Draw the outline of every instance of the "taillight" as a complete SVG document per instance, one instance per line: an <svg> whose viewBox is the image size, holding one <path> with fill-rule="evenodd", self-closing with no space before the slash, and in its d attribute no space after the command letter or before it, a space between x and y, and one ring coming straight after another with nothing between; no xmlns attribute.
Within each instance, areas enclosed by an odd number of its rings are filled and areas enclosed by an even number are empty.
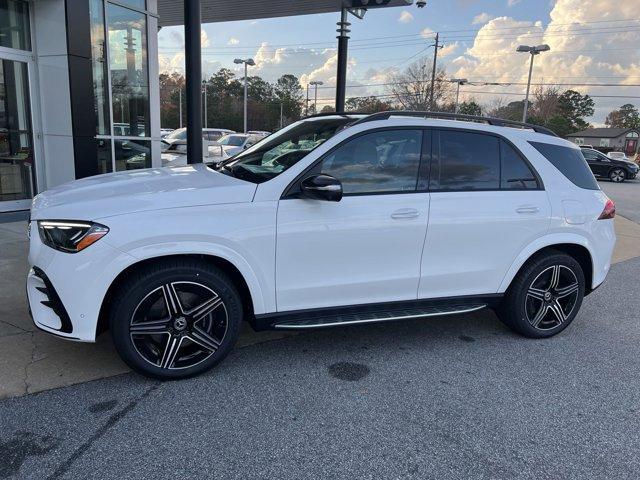
<svg viewBox="0 0 640 480"><path fill-rule="evenodd" d="M613 219L615 216L616 210L614 201L610 199L607 199L607 201L603 210L601 214L598 219L600 220L603 219Z"/></svg>

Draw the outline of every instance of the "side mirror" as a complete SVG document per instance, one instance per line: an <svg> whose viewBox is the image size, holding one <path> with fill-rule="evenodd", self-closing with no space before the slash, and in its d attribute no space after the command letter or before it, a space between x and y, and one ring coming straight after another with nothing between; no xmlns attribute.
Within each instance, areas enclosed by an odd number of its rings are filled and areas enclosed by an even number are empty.
<svg viewBox="0 0 640 480"><path fill-rule="evenodd" d="M320 200L332 201L336 202L340 201L343 195L342 185L339 180L331 176L323 174L308 176L301 183L301 189L302 193L305 197Z"/></svg>

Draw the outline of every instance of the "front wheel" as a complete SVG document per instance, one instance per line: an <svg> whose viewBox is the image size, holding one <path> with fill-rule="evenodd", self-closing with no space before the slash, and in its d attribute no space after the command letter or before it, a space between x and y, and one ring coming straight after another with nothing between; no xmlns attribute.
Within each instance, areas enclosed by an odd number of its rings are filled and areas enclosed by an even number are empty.
<svg viewBox="0 0 640 480"><path fill-rule="evenodd" d="M609 174L609 177L612 182L619 183L624 182L625 178L626 180L626 175L624 170L619 168L614 168L616 169L611 170Z"/></svg>
<svg viewBox="0 0 640 480"><path fill-rule="evenodd" d="M572 322L581 306L585 290L585 278L580 264L572 257L560 252L551 252L533 259L521 270L512 283L498 312L500 319L513 330L525 336L533 338L545 338L558 334Z"/></svg>
<svg viewBox="0 0 640 480"><path fill-rule="evenodd" d="M241 300L233 284L223 272L211 266L189 259L179 259L166 261L159 260L157 265L147 266L129 277L120 287L114 296L117 300L111 310L110 319L111 334L116 348L122 359L134 370L146 376L161 379L176 379L189 377L206 371L225 358L236 342L243 314Z"/></svg>

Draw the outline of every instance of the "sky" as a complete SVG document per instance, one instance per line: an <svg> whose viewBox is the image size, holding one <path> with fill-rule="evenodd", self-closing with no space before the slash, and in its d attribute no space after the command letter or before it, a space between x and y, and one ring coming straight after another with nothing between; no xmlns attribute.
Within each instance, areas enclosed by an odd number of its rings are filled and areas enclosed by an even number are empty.
<svg viewBox="0 0 640 480"><path fill-rule="evenodd" d="M423 56L433 56L433 32L439 32L444 47L439 52L439 64L451 78L465 78L474 84L461 87L461 100L475 100L482 104L491 105L524 99L530 55L514 52L519 44L548 44L552 50L535 58L532 83L557 85L561 90L570 88L592 95L596 103L596 113L590 120L595 126L603 124L607 113L625 103L640 104L640 0L427 0L427 7L419 9L415 5L367 11L363 21L351 16L347 97L388 94L385 86L395 74ZM225 66L242 76L242 70L232 62L235 57L253 58L257 64L249 72L272 82L285 73L298 75L304 88L309 81L318 80L325 82L318 90L319 107L334 104L337 41L335 32L340 13L207 24L202 29L203 71L206 76ZM165 27L159 31L160 72L184 72L184 39L182 27ZM491 82L509 83L510 85L482 85Z"/></svg>

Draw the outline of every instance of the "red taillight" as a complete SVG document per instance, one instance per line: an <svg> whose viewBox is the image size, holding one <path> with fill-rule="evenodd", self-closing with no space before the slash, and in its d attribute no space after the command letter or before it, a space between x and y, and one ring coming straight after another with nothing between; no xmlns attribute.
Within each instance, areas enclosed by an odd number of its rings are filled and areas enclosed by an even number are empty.
<svg viewBox="0 0 640 480"><path fill-rule="evenodd" d="M603 219L613 219L615 216L616 210L614 201L610 199L607 199L607 201L603 210L601 214L598 219L600 220Z"/></svg>

